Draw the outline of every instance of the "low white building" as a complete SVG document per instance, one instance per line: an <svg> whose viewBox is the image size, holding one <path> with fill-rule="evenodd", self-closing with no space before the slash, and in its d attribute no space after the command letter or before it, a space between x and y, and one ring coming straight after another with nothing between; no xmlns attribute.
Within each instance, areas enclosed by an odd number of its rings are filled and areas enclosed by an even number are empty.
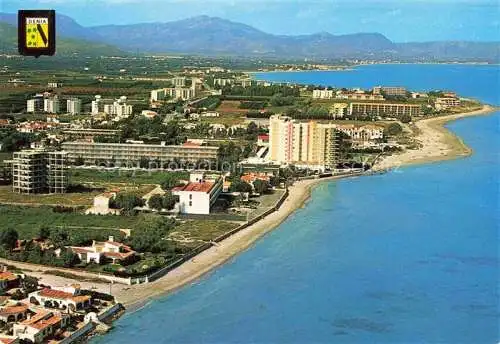
<svg viewBox="0 0 500 344"><path fill-rule="evenodd" d="M13 335L19 339L35 343L41 343L46 342L46 339L54 335L55 332L59 329L64 329L70 322L70 316L61 312L42 310L38 310L35 314L29 318L19 323L15 323L13 326Z"/></svg>
<svg viewBox="0 0 500 344"><path fill-rule="evenodd" d="M83 295L79 284L60 287L46 288L33 292L28 295L28 299L30 303L37 305L75 312L86 309L91 306L91 296L87 295Z"/></svg>
<svg viewBox="0 0 500 344"><path fill-rule="evenodd" d="M453 97L439 97L441 98L437 98L435 102L435 107L437 111L447 109L453 107L457 107L461 105L461 102L459 98Z"/></svg>
<svg viewBox="0 0 500 344"><path fill-rule="evenodd" d="M120 264L125 265L133 260L136 256L136 252L126 245L115 241L111 235L107 241L103 242L93 241L92 246L84 247L68 247L71 251L77 255L82 262L99 264L105 260L111 261L114 264Z"/></svg>
<svg viewBox="0 0 500 344"><path fill-rule="evenodd" d="M326 90L316 89L314 90L313 91L313 98L316 99L331 99L335 97L335 91L331 90Z"/></svg>
<svg viewBox="0 0 500 344"><path fill-rule="evenodd" d="M191 214L209 214L211 207L215 202L222 191L223 185L222 178L218 177L218 178L209 180L205 178L203 174L191 174L189 183L185 185L173 188L171 193L179 197L179 209L180 213Z"/></svg>
<svg viewBox="0 0 500 344"><path fill-rule="evenodd" d="M110 204L113 199L116 195L116 193L110 192L105 192L94 197L93 207L88 209L86 212L87 215L91 214L94 215L108 215L110 214L115 215L119 215L120 213L119 209L114 209L110 208Z"/></svg>

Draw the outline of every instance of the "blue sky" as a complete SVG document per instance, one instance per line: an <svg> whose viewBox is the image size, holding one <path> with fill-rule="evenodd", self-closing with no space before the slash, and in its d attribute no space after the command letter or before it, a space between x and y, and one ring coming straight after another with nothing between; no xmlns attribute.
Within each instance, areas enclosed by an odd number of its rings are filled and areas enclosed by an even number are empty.
<svg viewBox="0 0 500 344"><path fill-rule="evenodd" d="M395 42L444 40L496 41L500 40L500 7L499 0L331 0L0 0L0 12L14 12L18 10L21 3L24 8L50 8L72 17L82 25L87 26L111 24L126 24L144 22L163 22L181 19L202 14L219 17L248 24L266 32L277 34L307 34L325 31L335 34L362 32L380 32Z"/></svg>

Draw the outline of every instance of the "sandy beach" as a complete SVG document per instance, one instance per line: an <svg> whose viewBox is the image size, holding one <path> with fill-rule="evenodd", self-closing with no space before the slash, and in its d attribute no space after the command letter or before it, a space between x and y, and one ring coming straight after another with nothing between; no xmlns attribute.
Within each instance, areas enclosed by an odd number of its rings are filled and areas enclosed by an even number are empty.
<svg viewBox="0 0 500 344"><path fill-rule="evenodd" d="M407 165L429 163L459 158L460 157L468 156L472 154L472 149L465 145L463 141L453 133L443 126L447 123L459 119L473 116L486 115L499 109L485 104L481 109L474 111L446 116L432 118L416 121L415 125L418 131L415 139L421 143L422 147L417 150L406 150L400 154L396 154L386 157L379 161L373 168L374 171L380 171L399 167Z"/></svg>
<svg viewBox="0 0 500 344"><path fill-rule="evenodd" d="M289 188L289 196L278 210L265 218L204 251L197 256L152 283L128 286L117 284L112 285L112 293L129 311L133 311L141 307L153 298L169 293L191 283L195 283L201 277L251 246L260 238L283 222L309 199L313 187L319 183L330 180L345 178L345 176L338 176L329 178L305 180L297 182ZM378 162L373 171L383 171L405 165L436 162L466 156L472 154L472 150L464 144L462 140L442 126L451 121L461 118L488 114L498 109L485 104L482 109L475 111L453 115L421 120L415 123L419 133L414 137L423 145L419 150L408 150L401 153L386 157ZM43 283L57 285L74 282L74 281L42 273L50 268L32 265L9 261L4 262L31 270L30 274L34 274L42 278ZM109 291L109 284L103 283L88 283L84 285L100 291Z"/></svg>

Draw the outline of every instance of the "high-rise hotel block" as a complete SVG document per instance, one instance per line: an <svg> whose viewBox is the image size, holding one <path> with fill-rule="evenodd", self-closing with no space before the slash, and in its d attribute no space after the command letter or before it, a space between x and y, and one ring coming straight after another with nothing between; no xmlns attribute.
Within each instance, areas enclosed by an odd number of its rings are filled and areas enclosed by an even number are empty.
<svg viewBox="0 0 500 344"><path fill-rule="evenodd" d="M275 115L270 117L269 138L270 160L282 163L288 163L300 166L309 166L321 169L334 169L337 162L339 134L335 124L329 124L319 123L315 121L305 122L296 121L286 116Z"/></svg>

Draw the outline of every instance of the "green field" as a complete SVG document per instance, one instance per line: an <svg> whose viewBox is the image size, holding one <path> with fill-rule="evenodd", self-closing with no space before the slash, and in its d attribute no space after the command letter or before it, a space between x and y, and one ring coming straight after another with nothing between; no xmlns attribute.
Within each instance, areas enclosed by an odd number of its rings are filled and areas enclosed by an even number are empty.
<svg viewBox="0 0 500 344"><path fill-rule="evenodd" d="M118 170L109 171L89 169L72 169L70 172L70 179L72 184L91 183L101 184L116 183L123 183L131 185L152 184L161 184L166 179L168 175L174 175L180 179L189 179L189 172L150 171L136 170L132 171Z"/></svg>
<svg viewBox="0 0 500 344"><path fill-rule="evenodd" d="M55 213L50 207L32 207L10 206L1 205L0 208L0 217L2 220L1 228L13 228L18 232L20 239L30 239L37 236L40 227L45 226L49 228L60 227L64 227L73 228L79 231L94 227L113 229L122 229L133 228L142 221L142 216L114 216L86 215L78 213Z"/></svg>

